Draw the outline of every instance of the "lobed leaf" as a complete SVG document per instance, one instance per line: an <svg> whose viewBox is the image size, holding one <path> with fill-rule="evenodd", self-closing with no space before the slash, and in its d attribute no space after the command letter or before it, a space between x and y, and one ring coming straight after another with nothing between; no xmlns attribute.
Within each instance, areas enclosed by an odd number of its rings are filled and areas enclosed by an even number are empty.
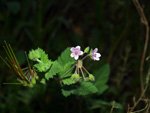
<svg viewBox="0 0 150 113"><path fill-rule="evenodd" d="M98 91L96 87L90 82L81 82L81 84L77 89L67 90L62 89L62 94L66 97L72 94L79 95L86 95L96 93Z"/></svg>
<svg viewBox="0 0 150 113"><path fill-rule="evenodd" d="M106 85L107 81L108 81L110 72L110 68L109 64L105 64L104 66L94 72L94 75L96 75L95 78L95 83L94 83L98 90L98 94L102 94L108 87L108 85Z"/></svg>
<svg viewBox="0 0 150 113"><path fill-rule="evenodd" d="M45 77L48 81L51 77L52 79L54 75L55 76L60 70L62 68L60 64L56 61L54 62L53 63L53 64L49 71L45 74Z"/></svg>

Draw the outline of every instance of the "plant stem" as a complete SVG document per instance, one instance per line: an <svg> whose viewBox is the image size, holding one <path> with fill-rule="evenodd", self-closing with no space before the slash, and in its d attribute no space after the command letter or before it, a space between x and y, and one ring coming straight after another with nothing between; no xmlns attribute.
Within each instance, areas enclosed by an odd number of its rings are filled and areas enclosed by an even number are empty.
<svg viewBox="0 0 150 113"><path fill-rule="evenodd" d="M90 74L82 64L82 68L90 75Z"/></svg>
<svg viewBox="0 0 150 113"><path fill-rule="evenodd" d="M83 78L85 79L84 72L83 74L82 68L80 68Z"/></svg>
<svg viewBox="0 0 150 113"><path fill-rule="evenodd" d="M87 54L86 56L81 59L82 60L83 60L89 56L91 54Z"/></svg>
<svg viewBox="0 0 150 113"><path fill-rule="evenodd" d="M149 37L149 27L147 19L141 6L138 0L133 0L134 4L136 7L141 19L141 22L146 26L146 30L145 43L143 52L141 61L140 72L140 76L141 88L141 92L145 91L144 90L143 81L143 69L145 57L147 49Z"/></svg>
<svg viewBox="0 0 150 113"><path fill-rule="evenodd" d="M70 72L72 71L76 64L75 64L62 76L60 77L62 78Z"/></svg>
<svg viewBox="0 0 150 113"><path fill-rule="evenodd" d="M37 59L36 61L43 64L43 62L41 60Z"/></svg>

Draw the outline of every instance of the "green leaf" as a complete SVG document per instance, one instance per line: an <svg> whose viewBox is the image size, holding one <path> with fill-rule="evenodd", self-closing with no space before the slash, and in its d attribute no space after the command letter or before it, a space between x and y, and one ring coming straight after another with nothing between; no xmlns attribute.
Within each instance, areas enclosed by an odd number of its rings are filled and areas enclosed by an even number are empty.
<svg viewBox="0 0 150 113"><path fill-rule="evenodd" d="M60 76L62 76L68 71L70 70L72 65L75 64L76 60L75 62L74 58L70 57L71 52L70 48L68 48L64 50L60 56L60 58L59 56L57 62L58 60L58 62L62 67L59 73ZM68 74L63 77L66 77L73 75L71 73L71 70L69 73L66 73Z"/></svg>
<svg viewBox="0 0 150 113"><path fill-rule="evenodd" d="M108 87L106 84L109 78L110 71L110 67L109 64L105 64L104 66L94 72L95 78L95 86L96 86L98 90L98 94L102 94Z"/></svg>
<svg viewBox="0 0 150 113"><path fill-rule="evenodd" d="M70 47L66 49L62 52L62 53L60 57L58 58L58 62L61 63L59 64L63 66L69 62L75 62L73 63L77 62L73 59L75 58L70 57L71 52Z"/></svg>
<svg viewBox="0 0 150 113"><path fill-rule="evenodd" d="M67 63L63 66L62 66L60 70L59 75L62 76L68 71L72 68L70 67L75 63L73 62L69 62ZM66 75L64 76L67 77L72 75L71 72L71 71Z"/></svg>
<svg viewBox="0 0 150 113"><path fill-rule="evenodd" d="M108 102L101 100L93 100L91 101L92 105L91 109L95 109L101 107L102 105L106 106L110 106L110 107L114 105L115 108L119 109L123 109L123 106L120 104L116 102L112 103L114 102Z"/></svg>
<svg viewBox="0 0 150 113"><path fill-rule="evenodd" d="M96 87L90 82L81 82L81 84L77 89L67 90L62 89L62 94L66 97L72 94L79 95L86 95L90 94L95 93L98 91Z"/></svg>
<svg viewBox="0 0 150 113"><path fill-rule="evenodd" d="M50 67L52 63L52 61L48 59L48 55L45 53L46 52L41 49L39 47L38 49L30 51L29 56L30 59L34 61L36 60L34 59L35 57L37 62L39 62L33 66L37 68L39 72L46 72ZM38 59L39 58L41 59Z"/></svg>
<svg viewBox="0 0 150 113"><path fill-rule="evenodd" d="M45 74L45 78L48 80L58 73L60 75L58 76L63 76L71 67L75 62L76 61L72 58L70 56L71 53L70 48L66 48L68 49L64 50L60 56L59 58L58 56L58 60L54 62L50 70ZM63 80L65 84L73 84L68 80ZM71 71L64 76L65 77L71 76L71 75Z"/></svg>
<svg viewBox="0 0 150 113"><path fill-rule="evenodd" d="M39 53L40 51L41 57L41 62L45 63L50 62L52 64L51 60L48 59L48 55L44 52L46 51L41 50L43 49L38 48Z"/></svg>
<svg viewBox="0 0 150 113"><path fill-rule="evenodd" d="M32 50L28 53L30 54L28 55L30 60L36 61L37 59L41 58L41 55L39 50L37 48L36 50Z"/></svg>
<svg viewBox="0 0 150 113"><path fill-rule="evenodd" d="M63 79L62 81L64 85L69 85L74 84L78 81L74 80L71 80L71 78L65 78L67 79Z"/></svg>
<svg viewBox="0 0 150 113"><path fill-rule="evenodd" d="M62 68L58 62L56 61L54 62L53 63L53 64L49 71L45 74L45 77L48 81L50 78L54 78L52 77L57 74L61 69Z"/></svg>
<svg viewBox="0 0 150 113"><path fill-rule="evenodd" d="M39 81L43 84L46 84L46 81L43 77L41 81Z"/></svg>
<svg viewBox="0 0 150 113"><path fill-rule="evenodd" d="M46 62L48 63L43 64L45 63L39 63L34 65L34 67L36 67L37 68L39 72L43 72L47 71L50 67L51 66L51 62Z"/></svg>
<svg viewBox="0 0 150 113"><path fill-rule="evenodd" d="M68 90L70 91L62 89L62 94L66 97L74 93L74 90Z"/></svg>

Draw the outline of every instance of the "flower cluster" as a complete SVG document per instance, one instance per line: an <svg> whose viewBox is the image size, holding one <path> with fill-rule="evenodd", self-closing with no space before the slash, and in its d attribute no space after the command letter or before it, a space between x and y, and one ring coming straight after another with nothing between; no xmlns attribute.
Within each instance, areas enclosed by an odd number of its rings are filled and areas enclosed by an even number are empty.
<svg viewBox="0 0 150 113"><path fill-rule="evenodd" d="M88 50L89 52L89 47L85 49L85 51L84 52L79 49L82 47L79 46L75 46L77 47L73 47L70 49L72 53L71 54L70 56L75 58L75 60L78 60L79 56L83 55L85 52L86 54ZM93 60L99 61L101 56L100 52L99 54L98 52L98 48L95 48L90 55L92 56Z"/></svg>
<svg viewBox="0 0 150 113"><path fill-rule="evenodd" d="M89 54L88 53L89 51L89 47L87 47L84 51L84 52L80 50L82 48L79 46L75 46L77 47L73 47L70 49L72 53L71 54L70 56L73 57L76 61L77 59L77 63L75 64L76 68L74 73L71 77L72 81L73 80L79 81L81 77L80 78L80 73L81 73L85 81L90 81L88 80L94 81L95 79L93 75L89 73L83 65L83 60L89 56L95 61L99 61L101 56L100 52L99 54L98 52L98 48L95 48L93 51L92 48ZM89 75L88 79L87 76L86 78L83 72L83 70ZM84 56L85 57L79 59L79 56ZM86 53L87 55L85 56L83 55Z"/></svg>

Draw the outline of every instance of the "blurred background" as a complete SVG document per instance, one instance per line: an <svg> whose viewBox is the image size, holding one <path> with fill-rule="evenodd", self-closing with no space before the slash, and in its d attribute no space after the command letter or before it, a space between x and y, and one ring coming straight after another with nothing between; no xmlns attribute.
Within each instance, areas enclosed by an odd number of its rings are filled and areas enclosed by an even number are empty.
<svg viewBox="0 0 150 113"><path fill-rule="evenodd" d="M145 36L145 27L141 22L139 15L134 5L132 0L93 0L89 1L85 0L0 0L0 55L5 57L6 55L2 47L5 39L11 45L19 61L21 66L23 66L27 64L24 54L24 51L30 52L28 51L39 47L45 50L51 60L56 60L63 50L64 50L68 47L73 47L79 45L83 48L89 46L93 48L98 48L102 56L100 62L91 62L90 59L85 62L85 67L91 72L107 63L110 64L111 71L108 83L109 87L103 94L83 97L73 95L65 98L61 93L60 85L52 80L49 81L47 85L38 84L34 88L30 88L17 85L4 85L3 82L16 82L16 78L14 75L2 61L0 61L0 113L51 113L109 113L111 108L109 105L102 104L94 108L88 100L94 98L108 102L116 101L122 105L122 109L114 109L114 113L125 113L127 109L128 104L132 105L134 96L138 97L140 94L140 82L139 73L141 58L143 51ZM148 21L150 20L150 6L149 8L150 1L146 0L139 0L143 8ZM144 78L147 73L149 65L149 62L145 62L144 69ZM149 54L149 45L146 56L146 58Z"/></svg>

